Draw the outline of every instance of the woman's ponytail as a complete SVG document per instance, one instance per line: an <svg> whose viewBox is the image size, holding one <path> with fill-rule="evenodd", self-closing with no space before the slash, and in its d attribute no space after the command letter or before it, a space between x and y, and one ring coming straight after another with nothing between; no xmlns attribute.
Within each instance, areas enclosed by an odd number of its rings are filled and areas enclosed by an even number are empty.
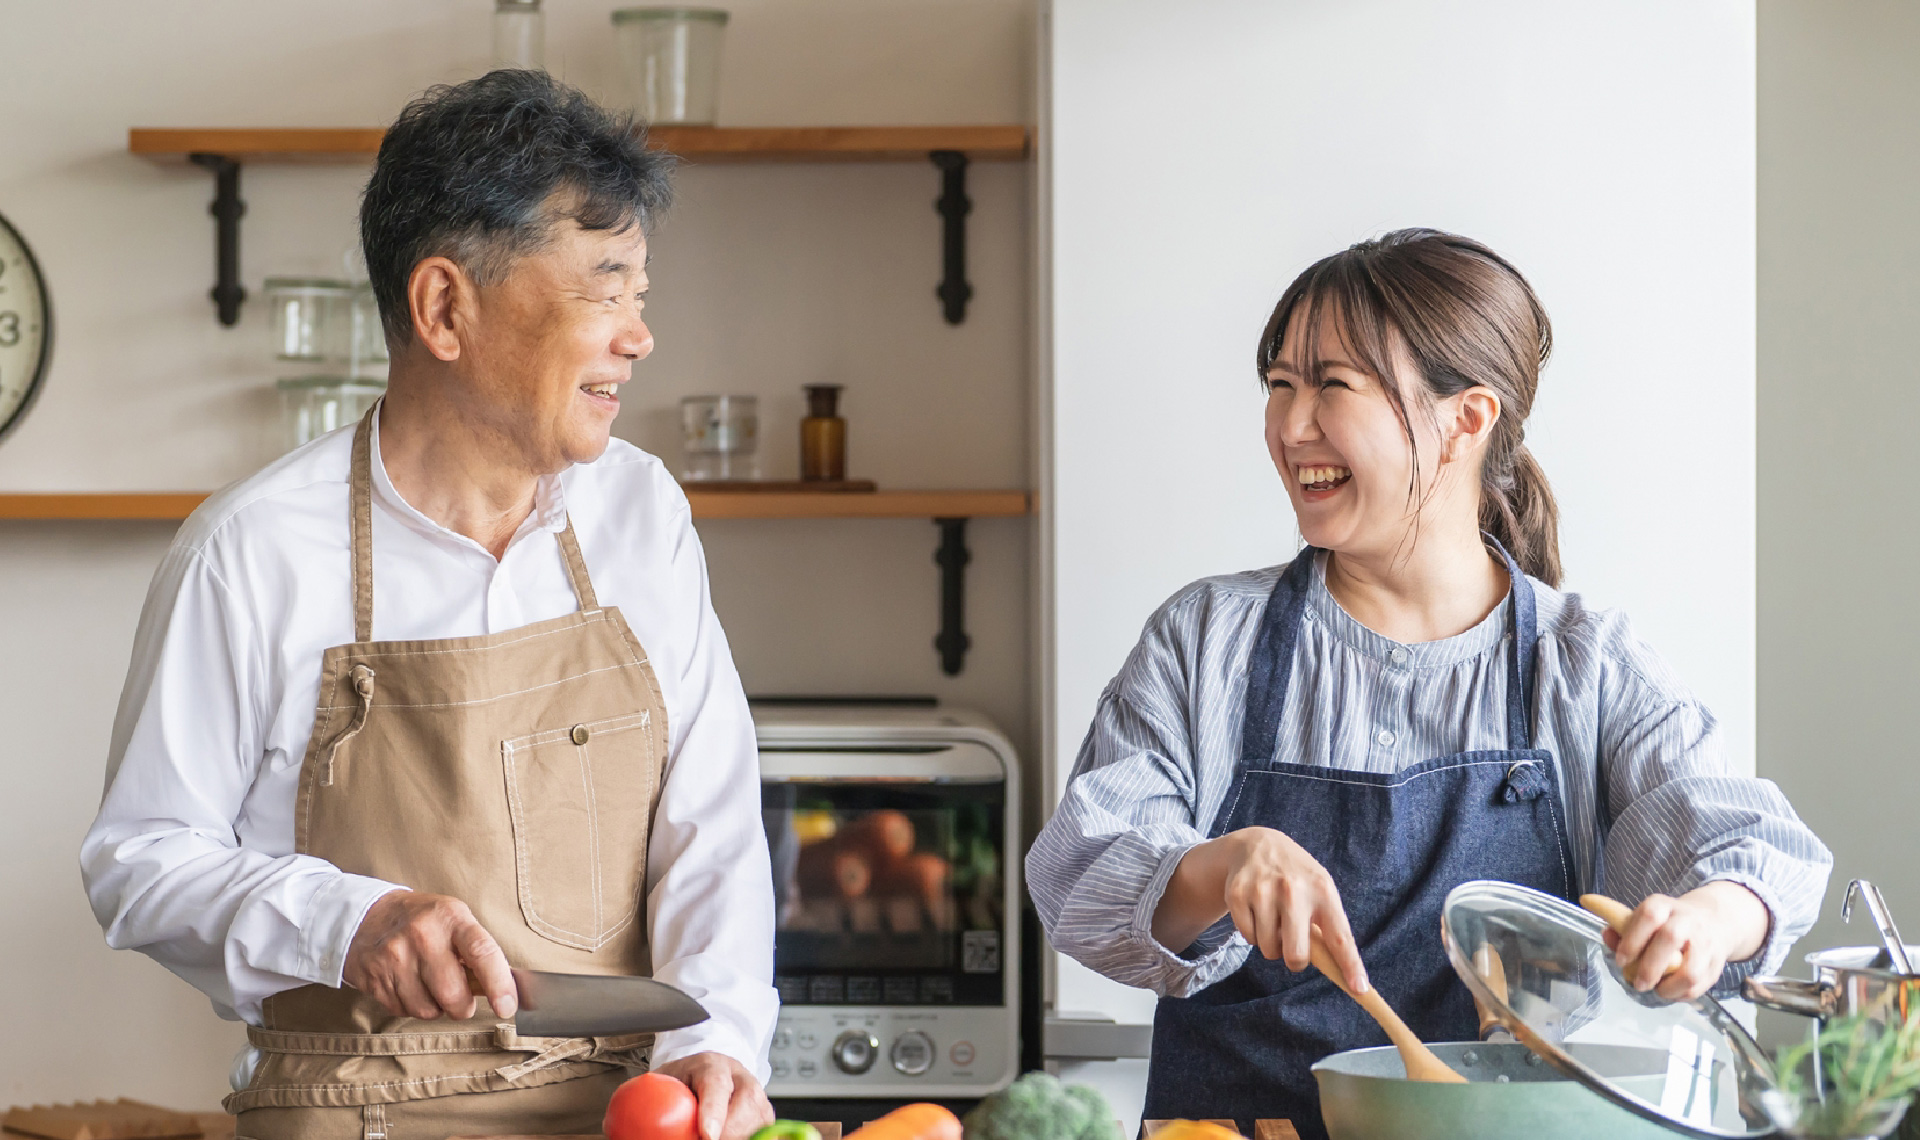
<svg viewBox="0 0 1920 1140"><path fill-rule="evenodd" d="M1523 443L1517 445L1510 458L1510 468L1505 478L1495 478L1491 461L1483 471L1480 526L1502 544L1525 573L1557 589L1562 578L1557 535L1557 504L1543 470Z"/></svg>

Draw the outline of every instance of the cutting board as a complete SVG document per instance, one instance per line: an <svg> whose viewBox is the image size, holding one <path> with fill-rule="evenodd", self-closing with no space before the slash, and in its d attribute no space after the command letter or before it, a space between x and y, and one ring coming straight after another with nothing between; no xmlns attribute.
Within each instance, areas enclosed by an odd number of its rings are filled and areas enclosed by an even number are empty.
<svg viewBox="0 0 1920 1140"><path fill-rule="evenodd" d="M0 1120L0 1126L8 1131L49 1140L161 1140L165 1138L195 1138L204 1136L208 1129L200 1117L124 1098L114 1101L98 1101L88 1104L12 1106Z"/></svg>
<svg viewBox="0 0 1920 1140"><path fill-rule="evenodd" d="M1299 1135L1289 1120L1261 1120L1256 1122L1253 1140L1299 1140ZM606 1140L603 1136L594 1135L537 1137L529 1136L461 1136L449 1137L448 1140ZM814 1125L820 1132L823 1140L841 1140L842 1130L839 1122L818 1122ZM1167 1122L1156 1120L1142 1122L1142 1137L1146 1136ZM1214 1121L1230 1129L1234 1127L1232 1120Z"/></svg>
<svg viewBox="0 0 1920 1140"><path fill-rule="evenodd" d="M1299 1140L1299 1135L1289 1120L1256 1120L1253 1140ZM1142 1140L1151 1137L1151 1133L1169 1122L1162 1120L1143 1120L1141 1127ZM1232 1120L1221 1119L1208 1121L1234 1131L1237 1127Z"/></svg>
<svg viewBox="0 0 1920 1140"><path fill-rule="evenodd" d="M560 1135L540 1136L518 1135L475 1136L450 1136L447 1140L607 1140L603 1135L593 1134L591 1135ZM821 1132L822 1140L841 1140L842 1130L840 1122L818 1122L813 1126Z"/></svg>

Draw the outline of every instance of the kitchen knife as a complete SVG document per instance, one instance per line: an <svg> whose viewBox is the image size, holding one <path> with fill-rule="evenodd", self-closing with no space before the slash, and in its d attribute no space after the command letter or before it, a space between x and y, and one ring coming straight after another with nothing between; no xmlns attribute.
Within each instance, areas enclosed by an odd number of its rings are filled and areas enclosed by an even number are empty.
<svg viewBox="0 0 1920 1140"><path fill-rule="evenodd" d="M699 1002L674 986L646 977L557 973L516 968L511 971L518 989L519 1008L514 1019L516 1032L529 1037L589 1037L665 1031L690 1026L708 1020L709 1014Z"/></svg>

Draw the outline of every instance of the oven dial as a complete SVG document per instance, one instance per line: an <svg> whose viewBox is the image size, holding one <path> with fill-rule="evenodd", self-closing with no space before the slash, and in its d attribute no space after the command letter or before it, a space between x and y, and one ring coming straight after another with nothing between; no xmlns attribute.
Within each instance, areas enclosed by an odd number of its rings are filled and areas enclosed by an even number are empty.
<svg viewBox="0 0 1920 1140"><path fill-rule="evenodd" d="M918 1030L911 1030L895 1039L890 1051L890 1060L896 1070L907 1076L918 1076L927 1072L932 1066L935 1054L933 1042L927 1034Z"/></svg>
<svg viewBox="0 0 1920 1140"><path fill-rule="evenodd" d="M847 1074L858 1075L866 1073L873 1065L878 1055L879 1043L873 1036L863 1030L849 1030L839 1035L831 1045L830 1055L836 1066Z"/></svg>

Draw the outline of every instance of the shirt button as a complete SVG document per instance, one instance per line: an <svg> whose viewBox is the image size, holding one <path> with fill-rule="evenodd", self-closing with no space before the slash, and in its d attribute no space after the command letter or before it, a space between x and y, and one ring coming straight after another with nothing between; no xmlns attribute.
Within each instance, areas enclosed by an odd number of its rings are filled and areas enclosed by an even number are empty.
<svg viewBox="0 0 1920 1140"><path fill-rule="evenodd" d="M1404 664L1408 657L1408 653L1405 648L1396 646L1389 652L1389 658L1393 664Z"/></svg>
<svg viewBox="0 0 1920 1140"><path fill-rule="evenodd" d="M1376 735L1376 741L1383 746L1390 746L1394 743L1396 738L1394 733L1385 729L1381 729Z"/></svg>

